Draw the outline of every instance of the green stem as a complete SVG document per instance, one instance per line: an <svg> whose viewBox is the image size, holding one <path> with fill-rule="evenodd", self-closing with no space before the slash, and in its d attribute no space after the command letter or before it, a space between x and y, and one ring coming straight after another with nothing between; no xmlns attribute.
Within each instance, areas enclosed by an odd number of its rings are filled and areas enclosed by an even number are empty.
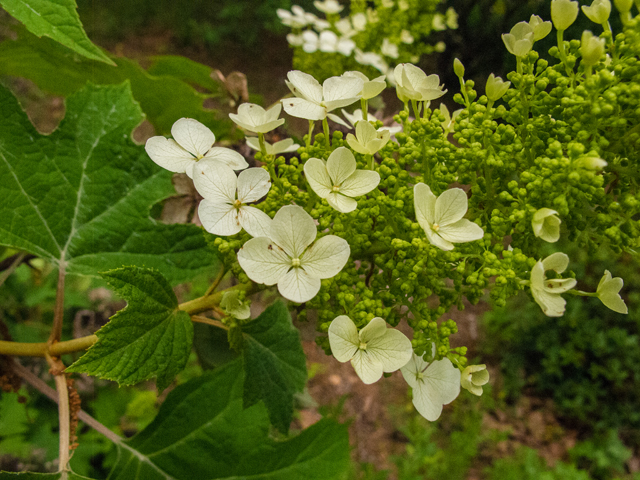
<svg viewBox="0 0 640 480"><path fill-rule="evenodd" d="M330 135L328 122L327 117L325 117L322 122L323 130L325 137L325 145L327 149L330 149L330 139L329 135Z"/></svg>
<svg viewBox="0 0 640 480"><path fill-rule="evenodd" d="M578 296L589 297L598 297L598 296L597 292L587 292L573 289L566 292L572 295Z"/></svg>
<svg viewBox="0 0 640 480"><path fill-rule="evenodd" d="M363 116L363 119L368 121L368 103L366 99L362 98L361 99L361 108Z"/></svg>
<svg viewBox="0 0 640 480"><path fill-rule="evenodd" d="M371 170L375 170L375 164L374 157L375 156L367 154L369 155L365 155L365 160L368 166L368 169Z"/></svg>
<svg viewBox="0 0 640 480"><path fill-rule="evenodd" d="M315 125L315 121L310 120L309 123L309 127L307 139L306 143L306 147L310 147L312 139L313 130Z"/></svg>
<svg viewBox="0 0 640 480"><path fill-rule="evenodd" d="M467 109L470 107L470 101L468 97L464 80L462 76L459 79L461 88L461 92L465 101L465 105Z"/></svg>

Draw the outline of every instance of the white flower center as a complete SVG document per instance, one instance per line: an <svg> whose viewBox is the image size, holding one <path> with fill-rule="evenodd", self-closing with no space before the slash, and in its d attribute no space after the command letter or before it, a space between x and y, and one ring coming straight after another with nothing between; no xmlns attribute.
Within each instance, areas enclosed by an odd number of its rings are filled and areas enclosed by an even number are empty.
<svg viewBox="0 0 640 480"><path fill-rule="evenodd" d="M291 261L291 266L295 268L299 268L301 265L300 259L298 258L293 258Z"/></svg>
<svg viewBox="0 0 640 480"><path fill-rule="evenodd" d="M337 193L338 191L339 193L340 187L339 185L335 185L332 187L332 191Z"/></svg>
<svg viewBox="0 0 640 480"><path fill-rule="evenodd" d="M367 346L367 343L365 342L361 342L359 346L359 349L362 350L366 350Z"/></svg>
<svg viewBox="0 0 640 480"><path fill-rule="evenodd" d="M436 223L432 225L432 228L436 233L440 228L439 224Z"/></svg>

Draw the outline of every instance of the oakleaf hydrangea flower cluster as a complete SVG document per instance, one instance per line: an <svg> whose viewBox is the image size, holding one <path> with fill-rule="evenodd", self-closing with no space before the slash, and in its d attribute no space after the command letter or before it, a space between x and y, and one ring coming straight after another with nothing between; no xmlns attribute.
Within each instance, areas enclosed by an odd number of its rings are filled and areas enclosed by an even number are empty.
<svg viewBox="0 0 640 480"><path fill-rule="evenodd" d="M277 285L278 292L291 302L300 322L314 309L318 332L317 343L340 362L351 362L356 373L367 385L398 369L413 391L413 405L426 418L434 421L462 389L479 396L490 379L485 365L467 365L466 347L452 348L448 338L458 330L454 321L440 319L454 306L461 310L487 293L494 306L505 306L506 299L524 290L549 318L564 315L567 295L598 297L607 308L627 314L622 280L606 270L595 292L577 291L570 258L561 251L570 241L591 252L606 247L613 253L635 253L640 246L640 197L636 161L639 144L640 102L637 92L640 20L624 17L625 30L613 38L607 29L610 12L606 1L597 0L583 13L604 28L602 36L565 41L561 35L580 13L576 1L552 0L552 23L535 16L515 26L504 38L506 49L516 56L516 70L503 79L491 75L481 96L458 60L453 65L462 90L452 98L463 107L451 114L445 105L430 106L448 93L438 76L402 62L386 77L347 72L320 81L305 72L291 71L286 80L293 95L280 101L285 113L309 121L309 131L297 145L292 138L269 143L265 137L282 124L280 103L266 110L255 104L242 104L231 118L251 135L246 141L256 152L252 168L238 152L214 146L215 135L195 120L179 119L172 130L173 140L155 136L146 142L149 155L160 167L189 175L202 198L198 211L203 226L228 270L242 283L254 283L255 290ZM368 112L368 105L391 79L405 108L394 118L399 127L392 133ZM244 297L224 297L220 309L241 324L250 311ZM555 27L559 44L550 50L555 62L539 59L534 45ZM318 22L296 7L282 18L298 29ZM328 0L317 5L332 25L339 20L339 4ZM353 11L349 29L374 22L374 14ZM331 132L327 119L355 127L354 133ZM411 340L396 327L402 321L413 331ZM341 34L357 36L342 23ZM401 7L389 0L389 10Z"/></svg>

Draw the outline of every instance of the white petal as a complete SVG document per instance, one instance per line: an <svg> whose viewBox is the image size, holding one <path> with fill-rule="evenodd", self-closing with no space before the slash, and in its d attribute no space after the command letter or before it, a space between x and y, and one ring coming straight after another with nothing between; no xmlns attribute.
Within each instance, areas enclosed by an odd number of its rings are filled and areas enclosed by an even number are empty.
<svg viewBox="0 0 640 480"><path fill-rule="evenodd" d="M449 359L445 358L443 360L432 362L423 373L423 378L418 380L413 392L413 402L418 412L430 421L434 421L439 417L442 410L442 405L447 404L454 400L459 395L460 389L460 379L461 375L459 369L453 366Z"/></svg>
<svg viewBox="0 0 640 480"><path fill-rule="evenodd" d="M228 148L218 147L214 147L209 150L204 158L211 159L224 163L234 170L241 170L247 168L248 164L243 156L239 153Z"/></svg>
<svg viewBox="0 0 640 480"><path fill-rule="evenodd" d="M248 233L253 237L268 237L270 234L272 220L266 213L254 207L246 206L242 206L239 210L238 215L238 219L242 227Z"/></svg>
<svg viewBox="0 0 640 480"><path fill-rule="evenodd" d="M331 193L325 198L331 207L338 211L342 213L349 213L353 211L357 208L357 201L350 197L348 197L339 193Z"/></svg>
<svg viewBox="0 0 640 480"><path fill-rule="evenodd" d="M344 99L339 99L332 101L324 101L323 103L325 106L327 111L329 112L335 109L347 106L356 102L361 98L358 96L356 97L352 97Z"/></svg>
<svg viewBox="0 0 640 480"><path fill-rule="evenodd" d="M406 365L413 355L413 351L411 342L401 331L390 328L385 328L385 332L382 336L375 338L368 342L366 350L382 365L383 371L389 373L397 370Z"/></svg>
<svg viewBox="0 0 640 480"><path fill-rule="evenodd" d="M206 231L215 235L228 236L237 234L242 228L238 218L238 212L234 206L226 203L217 203L203 198L198 208L198 215L201 222Z"/></svg>
<svg viewBox="0 0 640 480"><path fill-rule="evenodd" d="M435 223L441 226L452 224L458 221L466 214L468 206L467 196L463 190L458 188L452 188L441 194L437 199L435 204L434 221L433 223Z"/></svg>
<svg viewBox="0 0 640 480"><path fill-rule="evenodd" d="M327 112L326 108L303 98L295 98L288 98L281 100L284 107L285 112L295 117L311 120L323 120L326 116Z"/></svg>
<svg viewBox="0 0 640 480"><path fill-rule="evenodd" d="M352 359L359 347L359 340L357 328L351 319L347 315L342 315L335 318L329 327L328 336L332 353L336 360L343 363Z"/></svg>
<svg viewBox="0 0 640 480"><path fill-rule="evenodd" d="M268 121L273 121L277 120L280 114L282 109L282 105L279 103L275 103L274 105L267 110L266 109L265 115L265 119Z"/></svg>
<svg viewBox="0 0 640 480"><path fill-rule="evenodd" d="M330 113L326 115L329 119L338 124L351 129L350 125L337 115L335 114Z"/></svg>
<svg viewBox="0 0 640 480"><path fill-rule="evenodd" d="M370 342L374 339L383 336L387 330L387 324L385 320L380 317L374 317L359 333L359 337L360 341L366 343Z"/></svg>
<svg viewBox="0 0 640 480"><path fill-rule="evenodd" d="M287 77L292 86L294 95L299 96L319 105L322 101L322 94L323 92L322 87L316 79L310 75L300 71L289 71ZM286 103L285 105L285 112L286 110Z"/></svg>
<svg viewBox="0 0 640 480"><path fill-rule="evenodd" d="M543 260L542 263L545 271L550 269L554 270L558 273L563 273L568 266L569 262L569 257L564 253L560 252L556 252Z"/></svg>
<svg viewBox="0 0 640 480"><path fill-rule="evenodd" d="M327 161L327 171L332 180L335 185L341 185L356 169L356 161L352 152L345 147L339 147L331 153Z"/></svg>
<svg viewBox="0 0 640 480"><path fill-rule="evenodd" d="M153 161L161 167L173 172L185 174L187 167L191 168L195 162L195 158L188 152L181 147L172 139L167 139L161 136L155 136L147 140L145 147L146 152Z"/></svg>
<svg viewBox="0 0 640 480"><path fill-rule="evenodd" d="M358 97L364 86L364 82L360 78L354 77L334 76L336 77L331 77L324 81L322 88L323 92L323 98L325 103L339 101L356 97Z"/></svg>
<svg viewBox="0 0 640 480"><path fill-rule="evenodd" d="M261 150L258 137L246 137L246 144L251 148L255 150L260 151Z"/></svg>
<svg viewBox="0 0 640 480"><path fill-rule="evenodd" d="M377 187L380 181L380 176L377 172L370 170L357 170L344 181L340 187L340 193L341 193L350 197L357 197L368 193Z"/></svg>
<svg viewBox="0 0 640 480"><path fill-rule="evenodd" d="M342 238L334 235L327 235L314 242L304 253L301 259L301 267L310 275L322 279L331 278L338 274L342 269L348 260L350 253L350 248L348 242Z"/></svg>
<svg viewBox="0 0 640 480"><path fill-rule="evenodd" d="M437 233L445 240L454 243L463 243L482 239L484 235L483 228L467 219L462 219L452 224L446 224L439 229Z"/></svg>
<svg viewBox="0 0 640 480"><path fill-rule="evenodd" d="M573 288L577 283L576 279L572 278L558 279L547 279L545 278L543 286L544 290L550 293L557 294L564 293L569 290Z"/></svg>
<svg viewBox="0 0 640 480"><path fill-rule="evenodd" d="M316 194L321 198L326 198L331 193L333 184L329 175L324 161L316 158L311 158L305 163L304 168L305 175L309 184Z"/></svg>
<svg viewBox="0 0 640 480"><path fill-rule="evenodd" d="M224 203L233 204L236 198L236 191L237 177L233 170L225 164L212 160L205 160L203 159L195 164L192 170L194 185L196 189L204 198L217 203Z"/></svg>
<svg viewBox="0 0 640 480"><path fill-rule="evenodd" d="M282 296L291 301L298 303L302 303L312 299L318 292L321 286L321 280L309 275L301 268L293 268L283 277L278 282L278 290Z"/></svg>
<svg viewBox="0 0 640 480"><path fill-rule="evenodd" d="M425 231L431 228L431 226L434 222L435 212L436 196L431 191L430 187L423 183L419 183L414 186L414 204L417 220L420 225Z"/></svg>
<svg viewBox="0 0 640 480"><path fill-rule="evenodd" d="M377 139L377 133L376 129L372 126L370 122L364 120L360 120L356 125L356 136L358 140L361 144L366 146L370 141Z"/></svg>
<svg viewBox="0 0 640 480"><path fill-rule="evenodd" d="M243 203L255 202L266 195L271 187L270 176L268 172L262 168L250 168L241 172L238 176L237 182L238 194L238 200Z"/></svg>
<svg viewBox="0 0 640 480"><path fill-rule="evenodd" d="M358 139L353 134L349 133L350 134L347 134L346 140L348 144L352 149L358 153L365 155L369 154L370 153L368 149L358 141Z"/></svg>
<svg viewBox="0 0 640 480"><path fill-rule="evenodd" d="M274 154L287 153L296 151L300 148L300 144L294 144L294 139L288 138L274 143L272 146Z"/></svg>
<svg viewBox="0 0 640 480"><path fill-rule="evenodd" d="M422 357L413 354L410 360L401 368L401 372L405 380L410 387L415 388L417 384L417 374L425 369L429 364L423 360Z"/></svg>
<svg viewBox="0 0 640 480"><path fill-rule="evenodd" d="M541 308L544 314L550 317L559 317L563 316L565 309L566 301L560 294L550 293L543 290L531 287L531 292L536 302Z"/></svg>
<svg viewBox="0 0 640 480"><path fill-rule="evenodd" d="M238 253L238 262L250 279L257 283L272 285L276 284L280 279L284 277L291 266L291 260L281 248L280 248L267 237L256 237L246 242Z"/></svg>
<svg viewBox="0 0 640 480"><path fill-rule="evenodd" d="M454 245L450 242L446 240L439 235L430 228L423 229L424 230L428 240L433 245L445 251L449 251L453 249Z"/></svg>
<svg viewBox="0 0 640 480"><path fill-rule="evenodd" d="M171 131L173 137L178 144L197 157L201 157L205 155L215 142L215 136L211 130L201 123L196 120L188 118L181 118L173 124Z"/></svg>
<svg viewBox="0 0 640 480"><path fill-rule="evenodd" d="M351 361L353 367L360 379L366 384L372 384L379 380L382 376L383 372L383 368L376 358L372 356L365 350L358 350Z"/></svg>
<svg viewBox="0 0 640 480"><path fill-rule="evenodd" d="M276 214L272 222L270 238L277 244L284 249L287 254L293 258L299 258L307 247L314 241L317 235L317 229L314 220L302 207L293 205L282 206Z"/></svg>

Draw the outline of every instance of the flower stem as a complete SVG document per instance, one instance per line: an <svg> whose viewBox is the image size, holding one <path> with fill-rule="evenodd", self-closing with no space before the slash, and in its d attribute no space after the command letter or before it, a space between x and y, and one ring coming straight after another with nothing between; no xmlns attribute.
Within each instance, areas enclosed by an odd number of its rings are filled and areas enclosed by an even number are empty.
<svg viewBox="0 0 640 480"><path fill-rule="evenodd" d="M260 150L262 154L265 158L268 157L267 151L264 138L264 133L258 133L259 144L260 146Z"/></svg>
<svg viewBox="0 0 640 480"><path fill-rule="evenodd" d="M368 120L368 103L366 99L361 98L361 107L363 118L364 120Z"/></svg>
<svg viewBox="0 0 640 480"><path fill-rule="evenodd" d="M330 147L330 134L327 117L325 117L322 122L324 135L325 135L325 145L328 150Z"/></svg>
<svg viewBox="0 0 640 480"><path fill-rule="evenodd" d="M308 134L306 142L306 147L310 147L312 139L313 129L314 131L315 122L311 120L309 122L309 127Z"/></svg>

